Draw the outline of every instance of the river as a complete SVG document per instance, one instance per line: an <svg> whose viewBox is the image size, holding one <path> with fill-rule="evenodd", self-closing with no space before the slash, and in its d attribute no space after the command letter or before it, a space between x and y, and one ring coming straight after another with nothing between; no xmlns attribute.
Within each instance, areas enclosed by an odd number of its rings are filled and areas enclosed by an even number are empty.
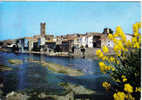
<svg viewBox="0 0 142 100"><path fill-rule="evenodd" d="M4 91L7 93L12 91L16 91L28 89L35 89L40 90L40 88L42 92L43 89L46 90L54 92L55 90L56 92L59 91L59 92L63 89L58 84L62 82L68 82L74 84L81 85L89 89L91 89L97 91L104 91L104 90L101 85L102 82L109 79L108 78L100 72L97 60L89 59L76 58L58 57L50 57L45 55L33 54L20 54L8 53L0 52L0 64L2 64L10 67L14 69L10 71L8 71L0 72L0 74L3 78L4 76ZM74 76L74 77L62 74L55 73L48 70L48 67L42 67L42 65L34 63L29 62L29 59L33 59L36 60L53 62L57 64L63 65L69 67L80 70L86 74L82 76ZM17 65L13 65L9 63L8 62L9 59L19 59L23 61L25 63Z"/></svg>

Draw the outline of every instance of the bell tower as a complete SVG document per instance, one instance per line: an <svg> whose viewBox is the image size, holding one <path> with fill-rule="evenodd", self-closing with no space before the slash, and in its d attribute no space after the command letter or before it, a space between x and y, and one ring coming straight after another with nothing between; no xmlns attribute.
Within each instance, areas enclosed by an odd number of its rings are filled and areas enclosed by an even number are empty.
<svg viewBox="0 0 142 100"><path fill-rule="evenodd" d="M43 38L46 34L46 30L45 32L46 28L46 23L40 23L40 34Z"/></svg>

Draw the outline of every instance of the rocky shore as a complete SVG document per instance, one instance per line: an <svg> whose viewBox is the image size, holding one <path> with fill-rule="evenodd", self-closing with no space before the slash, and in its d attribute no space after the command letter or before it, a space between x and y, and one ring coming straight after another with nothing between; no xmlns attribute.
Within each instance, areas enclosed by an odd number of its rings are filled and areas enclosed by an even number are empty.
<svg viewBox="0 0 142 100"><path fill-rule="evenodd" d="M87 95L95 94L96 92L92 90L87 89L82 86L79 86L68 83L61 83L63 84L59 84L67 91L69 91L69 92L63 95L49 95L48 93L44 92L38 93L35 91L32 93L28 94L25 92L15 92L13 91L9 93L5 96L3 96L4 100L74 100L74 96L78 94L89 94Z"/></svg>

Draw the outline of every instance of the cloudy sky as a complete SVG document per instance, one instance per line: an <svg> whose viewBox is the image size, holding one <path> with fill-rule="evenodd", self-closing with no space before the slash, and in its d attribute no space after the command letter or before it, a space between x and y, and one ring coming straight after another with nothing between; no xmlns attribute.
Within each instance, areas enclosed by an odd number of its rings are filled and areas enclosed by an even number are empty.
<svg viewBox="0 0 142 100"><path fill-rule="evenodd" d="M46 22L46 33L49 34L57 35L75 33L96 32L102 32L104 28L108 27L113 29L114 31L116 27L116 26L120 25L123 29L124 32L128 33L132 33L132 24L133 24L140 21L140 11L141 7L140 2L0 2L0 40L12 39L21 37L37 35L40 34L40 22Z"/></svg>

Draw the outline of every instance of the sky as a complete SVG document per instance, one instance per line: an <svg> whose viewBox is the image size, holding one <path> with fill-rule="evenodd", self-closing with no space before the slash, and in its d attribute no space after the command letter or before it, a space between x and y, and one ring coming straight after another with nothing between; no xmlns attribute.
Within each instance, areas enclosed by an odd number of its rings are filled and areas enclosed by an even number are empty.
<svg viewBox="0 0 142 100"><path fill-rule="evenodd" d="M103 29L107 27L110 28L115 31L116 27L120 25L125 33L132 33L132 25L137 22L140 22L141 12L140 14L141 7L140 2L99 2L95 1L97 2L0 2L0 40L14 39L22 37L29 37L31 36L40 34L40 23L42 22L46 22L46 34L58 35L62 35L76 33L80 33L84 34L87 32L103 32Z"/></svg>

